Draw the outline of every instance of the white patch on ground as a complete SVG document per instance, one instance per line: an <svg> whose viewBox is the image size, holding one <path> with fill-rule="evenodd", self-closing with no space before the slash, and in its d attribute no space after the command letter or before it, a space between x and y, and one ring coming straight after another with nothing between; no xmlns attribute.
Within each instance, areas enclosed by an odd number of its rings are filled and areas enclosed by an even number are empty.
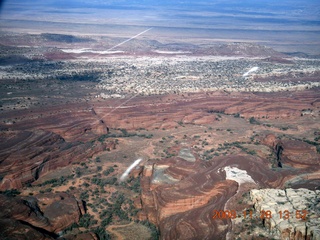
<svg viewBox="0 0 320 240"><path fill-rule="evenodd" d="M153 51L160 54L187 54L192 52L186 51L170 51L158 50Z"/></svg>
<svg viewBox="0 0 320 240"><path fill-rule="evenodd" d="M178 182L179 180L174 178L171 176L165 173L165 170L170 167L167 165L162 165L158 166L154 166L153 175L152 183L155 184L172 184Z"/></svg>
<svg viewBox="0 0 320 240"><path fill-rule="evenodd" d="M256 183L255 182L250 175L248 175L246 170L242 170L237 168L238 167L232 167L228 166L224 168L224 169L226 173L226 179L231 180L233 180L239 183L239 185L243 183L249 182L254 183Z"/></svg>
<svg viewBox="0 0 320 240"><path fill-rule="evenodd" d="M195 162L196 160L196 159L192 153L191 153L190 149L186 148L182 148L184 149L181 149L179 153L179 157L189 162Z"/></svg>
<svg viewBox="0 0 320 240"><path fill-rule="evenodd" d="M94 50L86 48L81 48L83 49L60 49L64 52L69 53L78 53L76 54L83 53L87 53L104 54L113 54L124 53L124 51L102 51Z"/></svg>

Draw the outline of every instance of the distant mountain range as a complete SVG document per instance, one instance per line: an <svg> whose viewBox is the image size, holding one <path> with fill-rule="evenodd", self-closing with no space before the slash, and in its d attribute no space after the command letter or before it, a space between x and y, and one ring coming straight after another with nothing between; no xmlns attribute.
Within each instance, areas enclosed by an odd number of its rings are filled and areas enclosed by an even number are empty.
<svg viewBox="0 0 320 240"><path fill-rule="evenodd" d="M150 27L155 29L147 35L153 34L152 39L164 37L186 40L215 41L227 40L264 42L279 51L292 52L304 52L320 54L320 13L320 5L317 0L289 0L281 1L269 0L261 1L245 0L240 2L235 0L227 1L223 0L217 1L210 1L206 0L198 1L185 0L181 1L154 1L148 0L136 1L122 0L118 1L86 0L54 0L43 1L37 0L8 0L3 2L0 14L0 30L30 33L60 33L67 34L71 33L92 34L96 35L103 34L130 37Z"/></svg>

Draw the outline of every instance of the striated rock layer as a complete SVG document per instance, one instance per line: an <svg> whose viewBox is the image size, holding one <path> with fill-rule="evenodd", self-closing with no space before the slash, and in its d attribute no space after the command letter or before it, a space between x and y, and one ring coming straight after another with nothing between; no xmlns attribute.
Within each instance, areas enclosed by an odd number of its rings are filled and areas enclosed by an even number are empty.
<svg viewBox="0 0 320 240"><path fill-rule="evenodd" d="M57 237L57 233L74 223L78 222L81 215L84 214L84 207L81 201L79 201L69 194L63 193L45 193L47 194L42 194L32 197L8 197L0 194L0 208L2 209L0 213L0 222L3 222L0 226L1 232L3 237L9 236L15 239L32 239L32 235L36 239L53 239ZM27 238L22 238L24 232L27 232Z"/></svg>
<svg viewBox="0 0 320 240"><path fill-rule="evenodd" d="M40 178L46 174L60 167L64 167L73 162L80 162L107 148L114 149L114 144L110 142L100 141L95 141L100 135L108 133L108 128L92 109L78 104L71 104L58 107L52 106L45 109L24 110L8 112L5 116L0 116L2 124L0 124L0 190L10 189L12 188L17 189ZM10 120L15 119L15 121Z"/></svg>
<svg viewBox="0 0 320 240"><path fill-rule="evenodd" d="M178 122L196 124L206 124L216 121L214 113L223 112L227 114L240 114L240 116L247 118L253 117L257 118L276 119L296 119L300 117L305 109L310 109L316 116L320 115L318 109L320 105L319 98L319 91L316 89L312 90L295 92L259 93L216 92L198 93L186 93L178 95L157 96L143 97L136 97L131 100L104 100L107 102L98 102L94 104L94 109L98 116L111 128L124 128L128 129L145 128L171 128L178 126Z"/></svg>
<svg viewBox="0 0 320 240"><path fill-rule="evenodd" d="M154 223L160 226L160 230L162 239L222 239L230 228L230 223L225 219L213 219L213 210L222 210L227 200L236 193L238 186L236 181L226 180L225 173L221 168L232 165L237 166L241 164L241 168L246 170L256 179L260 179L261 185L267 185L269 184L278 186L281 184L283 177L271 173L265 173L265 164L262 159L255 159L249 156L228 156L230 157L218 158L213 162L204 162L198 159L196 162L189 162L180 158L170 159L163 159L159 164L165 164L169 167L162 173L170 176L178 181L170 184L166 183L152 183L152 173L155 166L146 166L143 175L141 182L143 191L142 194L142 201L147 218Z"/></svg>
<svg viewBox="0 0 320 240"><path fill-rule="evenodd" d="M2 132L0 136L1 141L0 158L0 174L3 178L0 184L0 190L11 189L11 188L18 189L27 183L31 183L48 173L60 167L66 166L73 162L79 162L91 156L95 153L99 152L105 149L106 145L99 142L91 143L67 142L60 136L51 132L40 130L36 130L34 131L10 131Z"/></svg>
<svg viewBox="0 0 320 240"><path fill-rule="evenodd" d="M179 123L200 124L211 124L219 120L218 113L237 114L246 118L252 117L270 119L302 119L305 109L309 109L315 114L311 117L317 117L319 105L319 91L315 90L308 91L275 93L247 93L219 92L143 97L137 97L130 99L115 99L89 102L86 106L72 104L44 109L7 112L6 116L1 116L0 151L0 189L21 188L24 184L31 183L48 173L73 162L82 161L107 148L107 143L103 140L97 141L102 134L108 133L108 127L113 128L138 129L175 128ZM228 166L238 168L247 172L260 188L282 188L297 176L312 179L319 179L319 155L314 147L309 144L290 139L281 139L283 150L281 158L284 165L291 166L278 171L273 171L269 168L270 161L260 156L252 156L242 152L237 155L215 157L207 162L198 158L194 152L182 153L178 157L159 160L144 167L141 180L142 192L141 196L143 211L140 215L140 219L147 219L159 226L162 239L223 239L231 227L230 219L212 219L213 210L224 209L226 202L238 191L238 182L227 180L223 169ZM43 200L48 206L42 209L43 214L32 214L30 209L22 200L16 205L21 205L26 213L31 214L28 223L47 231L57 232L70 222L75 221L78 215L56 216L55 210L57 206L48 200ZM274 150L280 140L269 135L262 143ZM6 213L12 221L21 221L13 226L19 227L25 215L14 212ZM50 237L47 232L43 232L39 239ZM68 212L68 204L61 208ZM183 148L193 149L191 145Z"/></svg>
<svg viewBox="0 0 320 240"><path fill-rule="evenodd" d="M107 147L105 144L95 140L101 135L108 133L109 127L130 129L145 128L174 128L181 123L202 124L211 123L217 120L215 113L222 112L229 114L239 113L243 117L286 118L294 119L300 117L305 108L316 113L319 106L319 93L316 89L299 92L267 93L237 93L219 92L143 97L136 97L129 100L110 99L102 102L94 101L83 104L72 103L59 106L53 106L43 109L8 111L5 116L0 116L1 123L0 144L0 176L2 180L0 184L0 190L11 188L21 188L23 184L30 183L56 168L65 166L72 162L87 158ZM314 154L305 155L296 153L295 157L291 156L290 161L301 162L316 158Z"/></svg>
<svg viewBox="0 0 320 240"><path fill-rule="evenodd" d="M286 186L288 180L293 179L297 176L309 175L317 170L313 167L320 165L317 157L305 163L305 167L296 169L288 168L277 171L270 169L269 164L269 160L245 154L218 157L208 163L198 158L194 163L178 157L161 160L152 165L145 166L142 174L141 185L143 190L141 196L144 213L140 216L158 225L161 233L161 239L224 239L227 232L231 231L231 226L230 219L212 219L214 210L223 210L227 201L239 190L237 181L226 180L226 174L224 168L228 166L244 170L250 175L257 187L268 188L282 188ZM291 145L294 152L294 145ZM296 145L300 149L299 144Z"/></svg>

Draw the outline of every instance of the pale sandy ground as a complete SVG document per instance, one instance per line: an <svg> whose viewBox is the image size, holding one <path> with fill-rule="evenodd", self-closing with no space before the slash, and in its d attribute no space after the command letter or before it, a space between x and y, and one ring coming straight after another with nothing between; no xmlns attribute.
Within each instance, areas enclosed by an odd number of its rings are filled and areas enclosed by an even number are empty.
<svg viewBox="0 0 320 240"><path fill-rule="evenodd" d="M135 222L130 222L129 224L119 225L109 225L106 229L108 232L115 235L117 240L122 240L124 239L122 235L115 230L116 229L120 227L124 227L132 225Z"/></svg>

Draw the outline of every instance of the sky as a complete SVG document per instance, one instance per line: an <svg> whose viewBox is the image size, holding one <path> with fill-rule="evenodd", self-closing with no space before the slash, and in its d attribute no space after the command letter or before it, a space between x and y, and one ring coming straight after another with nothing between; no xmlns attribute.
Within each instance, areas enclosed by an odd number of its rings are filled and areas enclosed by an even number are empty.
<svg viewBox="0 0 320 240"><path fill-rule="evenodd" d="M0 31L39 33L46 32L79 34L104 34L113 36L129 37L150 28L154 29L144 35L159 40L167 35L179 40L190 39L196 40L200 38L205 39L232 39L246 41L268 42L270 46L282 51L299 51L302 46L304 51L313 52L320 49L320 0L201 0L197 1L187 0L180 0L176 1L168 0L155 1L150 0L14 0L5 0L2 5L0 13Z"/></svg>
<svg viewBox="0 0 320 240"><path fill-rule="evenodd" d="M152 25L159 26L196 27L205 28L209 27L224 28L232 27L243 28L247 28L251 27L255 28L276 29L282 28L293 29L308 29L312 30L319 29L320 23L320 0L237 0L218 0L212 1L204 0L200 1L182 0L178 1L166 0L159 1L147 0L69 0L5 0L2 7L0 19L20 20L53 21L112 24Z"/></svg>

